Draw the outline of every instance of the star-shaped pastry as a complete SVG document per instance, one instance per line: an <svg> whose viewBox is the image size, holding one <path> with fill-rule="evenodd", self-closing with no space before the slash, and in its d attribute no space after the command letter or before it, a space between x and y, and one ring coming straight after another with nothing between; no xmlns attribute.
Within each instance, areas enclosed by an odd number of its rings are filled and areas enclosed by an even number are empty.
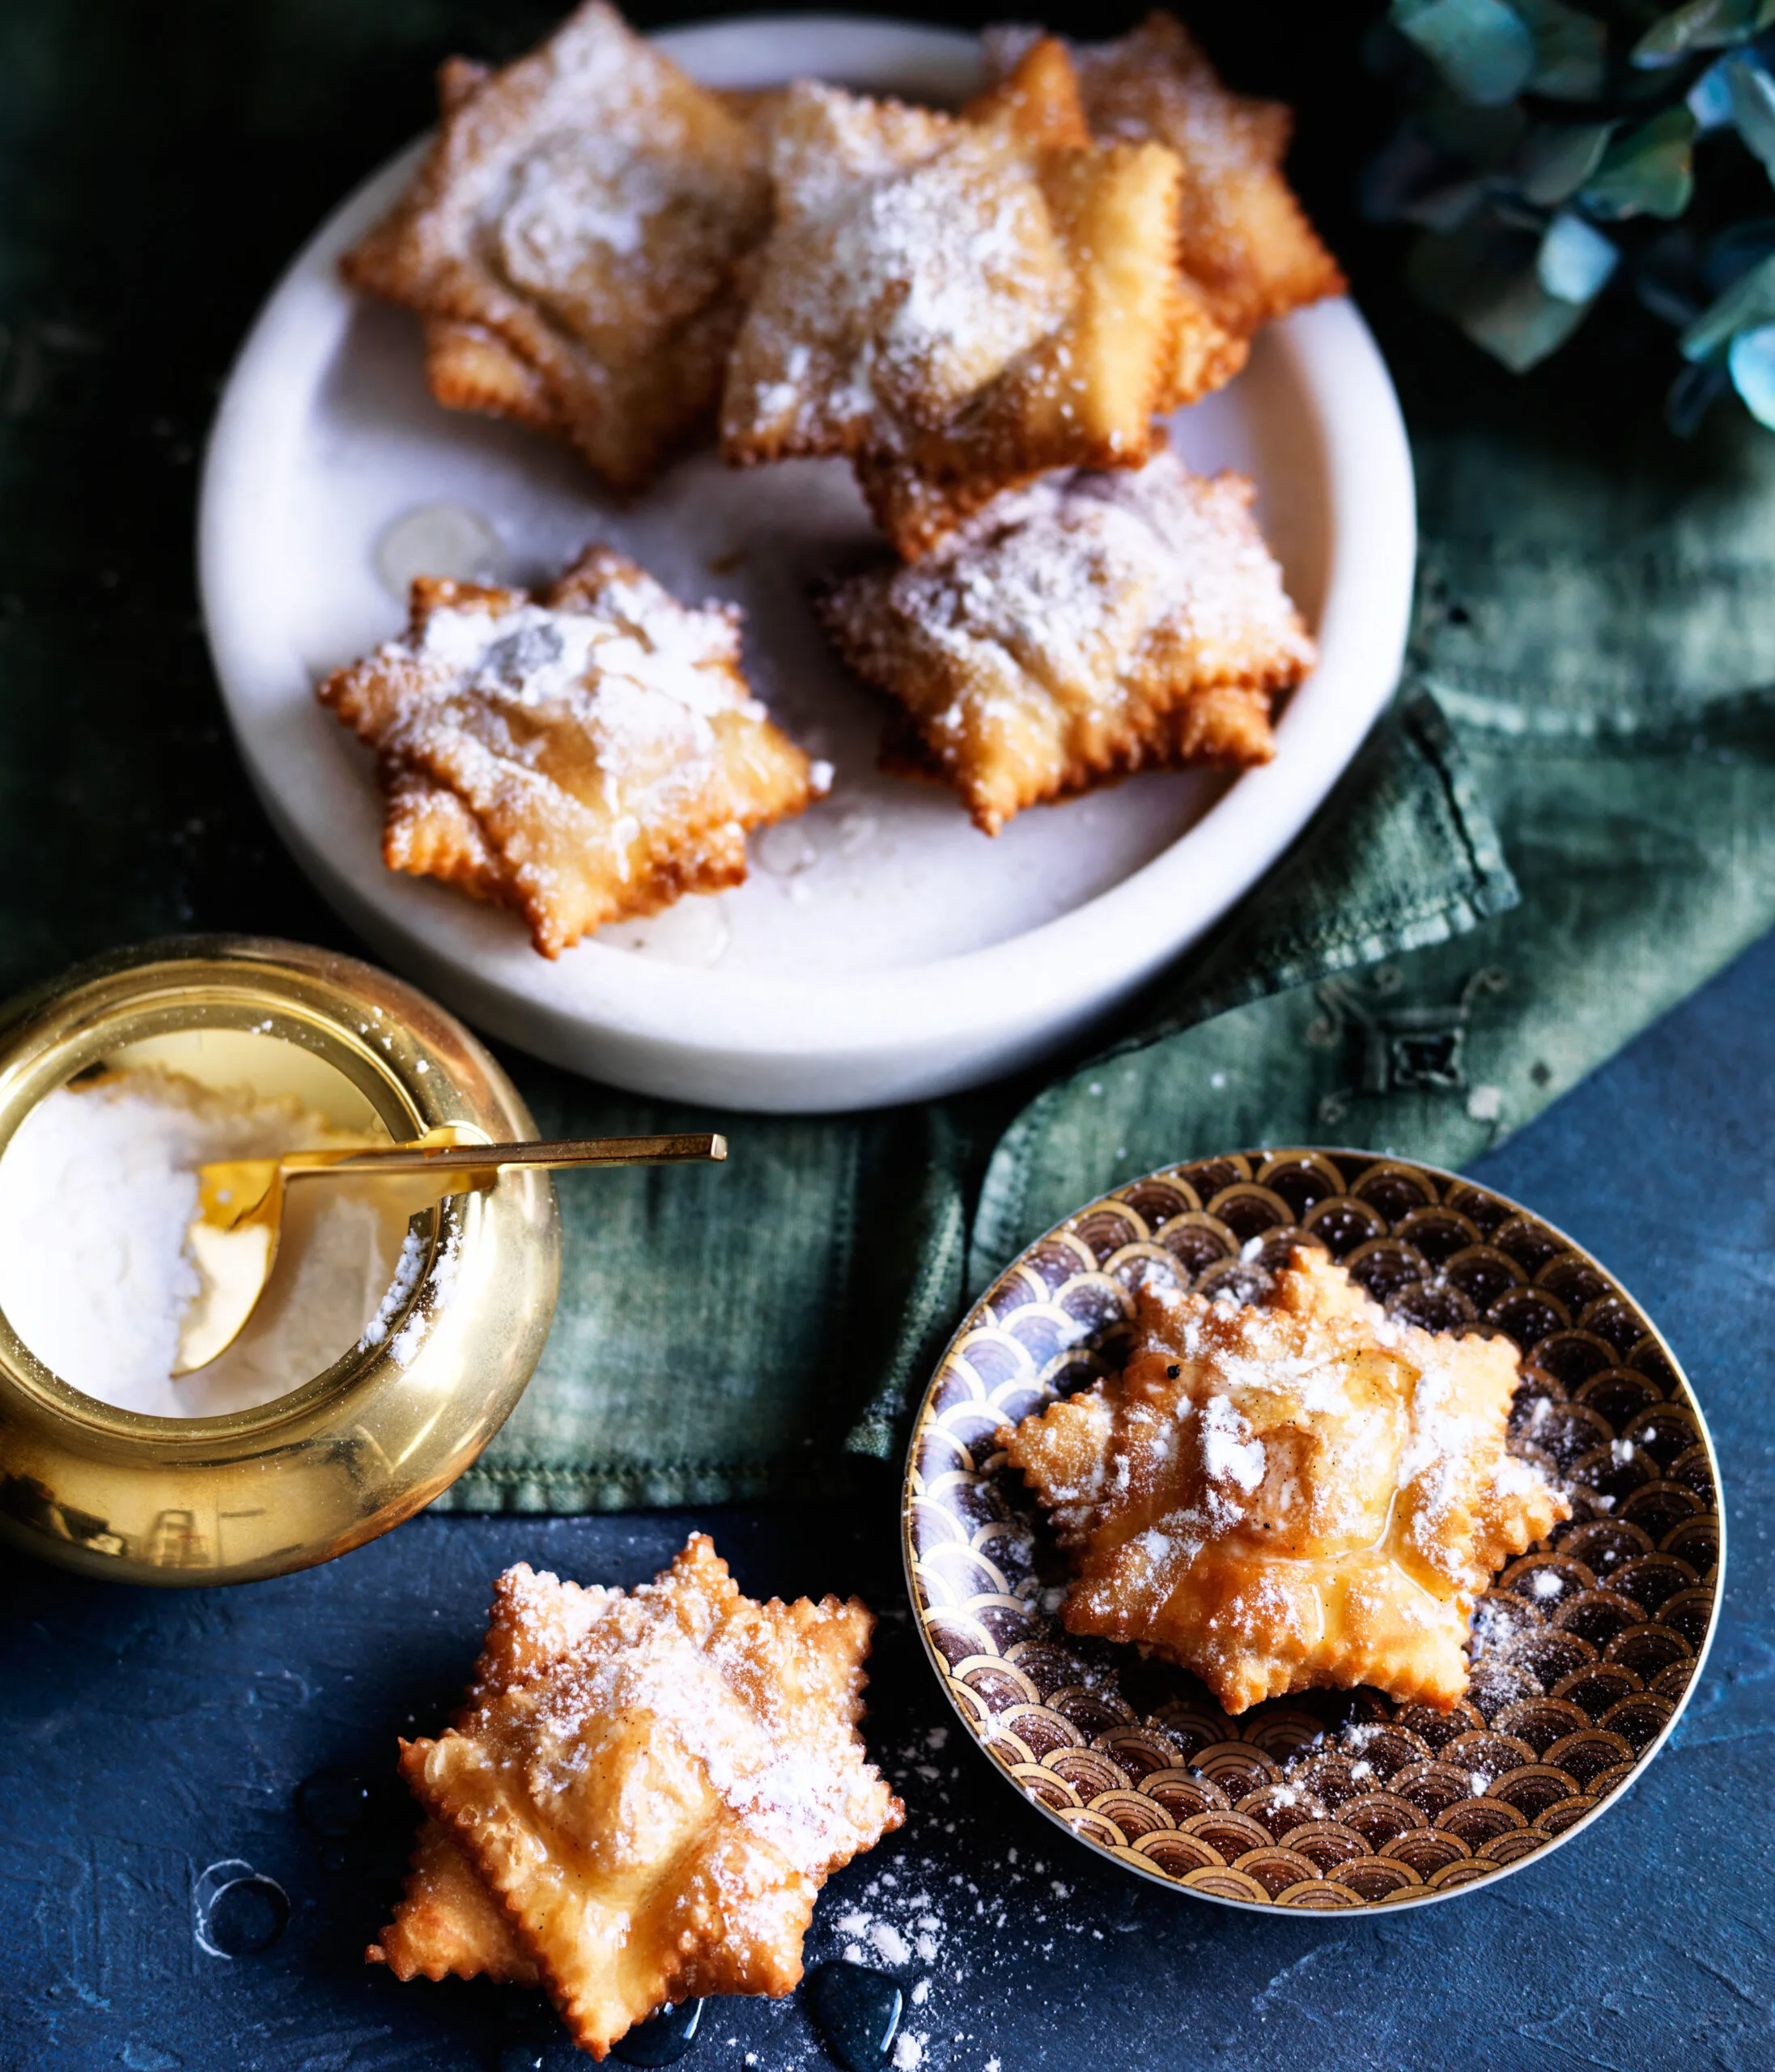
<svg viewBox="0 0 1775 2072"><path fill-rule="evenodd" d="M388 219L342 259L349 281L415 309L427 320L427 375L437 398L450 406L493 411L569 438L616 489L641 487L672 452L711 420L727 350L740 319L739 274L769 226L770 187L758 138L746 121L631 31L605 0L588 0L539 49L495 73L457 61L441 74L440 134L413 187Z"/></svg>
<svg viewBox="0 0 1775 2072"><path fill-rule="evenodd" d="M421 1976L437 1981L451 1974L465 1979L482 1976L497 1982L533 1986L541 1983L537 1965L517 1939L503 1907L482 1883L449 1828L427 1816L418 1832L402 1896L390 1923L365 1952L367 1962L386 1964L403 1983Z"/></svg>
<svg viewBox="0 0 1775 2072"><path fill-rule="evenodd" d="M1390 1319L1340 1265L1303 1247L1255 1303L1143 1289L1135 1349L1124 1370L999 1433L1009 1463L1026 1476L1076 1567L1060 1616L1069 1632L1133 1641L1199 1674L1229 1714L1293 1690L1369 1684L1399 1700L1450 1709L1465 1692L1472 1603L1497 1571L1571 1512L1535 1468L1505 1452L1506 1422L1520 1369L1510 1340L1435 1334Z"/></svg>
<svg viewBox="0 0 1775 2072"><path fill-rule="evenodd" d="M1181 263L1212 318L1233 341L1245 342L1261 325L1310 302L1344 291L1345 282L1335 261L1316 236L1281 171L1292 132L1292 112L1285 105L1233 93L1223 85L1207 57L1174 15L1156 11L1140 27L1115 41L1072 48L1091 133L1099 139L1155 140L1170 146L1181 159ZM1009 29L987 32L988 66L1008 70L1019 61L1036 30Z"/></svg>
<svg viewBox="0 0 1775 2072"><path fill-rule="evenodd" d="M741 674L738 613L729 607L684 607L630 560L605 547L592 547L556 582L535 592L421 578L414 581L408 631L323 681L316 694L376 751L386 805L383 855L389 868L436 877L475 896L513 906L529 924L536 949L551 957L607 921L655 912L685 894L716 891L745 878L745 830L800 811L820 789L809 758L772 724Z"/></svg>
<svg viewBox="0 0 1775 2072"><path fill-rule="evenodd" d="M1051 40L1034 49L1004 87L959 118L805 83L784 96L769 124L778 214L726 376L722 416L724 454L744 465L796 455L849 454L875 516L902 555L919 554L1004 486L1062 465L1138 465L1152 448L1151 414L1164 392L1181 306L1174 257L1178 166L1161 146L1089 144L1064 49Z"/></svg>
<svg viewBox="0 0 1775 2072"><path fill-rule="evenodd" d="M1272 699L1310 668L1315 653L1251 515L1252 486L1239 477L1193 477L1169 452L1138 470L1056 475L1000 497L915 565L869 571L837 584L823 601L823 617L846 660L902 707L903 721L883 754L887 766L937 777L958 791L978 826L993 834L1022 807L1075 793L1141 767L1261 763L1272 755Z"/></svg>
<svg viewBox="0 0 1775 2072"><path fill-rule="evenodd" d="M826 1876L901 1823L904 1810L867 1760L856 1727L872 1620L857 1600L759 1603L741 1595L707 1538L696 1535L653 1585L563 1599L560 1585L520 1569L503 1581L477 1685L458 1722L438 1739L402 1743L401 1770L546 1985L576 2043L596 2057L661 2004L707 1993L788 1993L800 1978L802 1939ZM461 1922L444 1930L424 1909L439 1891L435 1878L418 1889L383 1939L431 1937L439 1960L462 1946ZM423 1943L401 1950L403 1963L428 1954Z"/></svg>
<svg viewBox="0 0 1775 2072"><path fill-rule="evenodd" d="M420 1825L403 1894L390 1924L365 1953L368 1962L386 1964L399 1979L486 1976L496 1981L536 1985L541 1980L535 1962L518 1938L504 1909L482 1882L450 1829L428 1815ZM521 1563L495 1579L490 1628L455 1724L459 1725L502 1692L538 1679L568 1656L605 1610L614 1594L600 1586L583 1587Z"/></svg>

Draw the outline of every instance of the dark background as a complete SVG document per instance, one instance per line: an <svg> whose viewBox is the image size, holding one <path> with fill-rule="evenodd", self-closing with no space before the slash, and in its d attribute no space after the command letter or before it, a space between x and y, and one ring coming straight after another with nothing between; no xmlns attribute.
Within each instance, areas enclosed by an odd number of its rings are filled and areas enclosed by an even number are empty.
<svg viewBox="0 0 1775 2072"><path fill-rule="evenodd" d="M1733 2068L1775 2066L1769 1955L1772 1623L1766 1517L1775 1482L1764 1399L1773 1191L1762 1136L1775 1070L1775 946L1765 945L1480 1169L1593 1247L1649 1305L1689 1369L1723 1456L1733 1539L1725 1620L1711 1662L1671 1748L1595 1829L1496 1887L1389 1920L1262 1920L1142 1886L1065 1842L945 1725L904 1612L889 1477L861 1506L547 1521L429 1518L314 1573L231 1591L152 1594L100 1586L0 1558L0 2068L261 2067L314 2072L571 2062L533 1998L479 1985L400 1985L358 1961L395 1887L411 1825L390 1768L394 1734L435 1726L473 1658L491 1574L518 1557L580 1578L633 1582L659 1567L692 1523L710 1527L752 1593L860 1590L884 1613L869 1734L910 1806L907 1830L833 1881L809 1955L840 1954L857 1909L908 1929L919 1893L944 1924L936 1959L893 1966L928 1995L907 2017L929 2066L971 2072L1174 2067ZM244 928L355 947L275 847L227 740L196 616L190 541L200 444L229 360L276 273L342 193L431 118L430 68L447 52L510 55L550 25L555 9L407 0L259 0L152 6L122 0L0 0L0 992L111 945L177 930ZM1297 177L1380 331L1415 422L1497 393L1504 376L1395 300L1394 244L1351 220L1354 172L1387 128L1386 97L1357 62L1371 8L1247 3L1195 13L1229 77L1301 106ZM220 1858L247 1860L288 1892L290 1926L267 1952L231 1960L205 1955L193 1936L193 1885ZM811 2068L824 2062L798 2002L713 2003L690 2065ZM371 1781L371 1812L353 1836L322 1841L296 1815L302 1781L341 1766ZM1072 6L1049 12L1056 28L1112 34L1139 11ZM1550 373L1575 412L1601 408L1594 364Z"/></svg>

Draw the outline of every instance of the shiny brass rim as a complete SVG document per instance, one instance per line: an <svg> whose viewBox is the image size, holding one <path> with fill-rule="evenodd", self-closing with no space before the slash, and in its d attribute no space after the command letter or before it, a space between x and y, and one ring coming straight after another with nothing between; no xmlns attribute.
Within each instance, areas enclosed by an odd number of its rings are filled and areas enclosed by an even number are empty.
<svg viewBox="0 0 1775 2072"><path fill-rule="evenodd" d="M438 1495L473 1461L518 1399L545 1344L558 1287L559 1242L554 1191L546 1172L511 1169L485 1194L451 1199L414 1219L426 1260L404 1306L376 1347L349 1352L322 1374L275 1402L219 1416L180 1420L141 1415L96 1401L50 1374L0 1314L0 1533L35 1552L91 1573L157 1584L206 1584L269 1575L326 1560L385 1531ZM150 944L86 964L0 1012L0 1151L43 1095L124 1045L170 1032L207 1028L263 1034L299 1045L342 1073L397 1136L450 1123L496 1140L534 1136L533 1119L505 1073L461 1025L415 990L359 961L297 945L250 937L206 937Z"/></svg>

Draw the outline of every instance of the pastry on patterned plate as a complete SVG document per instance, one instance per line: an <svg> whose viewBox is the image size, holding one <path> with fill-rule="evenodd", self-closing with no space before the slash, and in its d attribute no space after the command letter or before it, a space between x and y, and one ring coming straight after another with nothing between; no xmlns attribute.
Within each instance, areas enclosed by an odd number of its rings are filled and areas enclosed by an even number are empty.
<svg viewBox="0 0 1775 2072"><path fill-rule="evenodd" d="M1001 488L1054 467L1138 465L1152 449L1151 414L1166 381L1179 307L1174 257L1178 165L1163 146L1054 142L1068 130L1067 109L1054 102L1054 61L1071 74L1059 45L1038 45L1004 90L966 120L804 83L783 96L770 127L778 214L729 366L721 413L724 455L742 465L797 455L850 454L875 515L902 554L919 554Z"/></svg>
<svg viewBox="0 0 1775 2072"><path fill-rule="evenodd" d="M738 614L730 607L684 607L631 561L605 547L592 547L556 582L535 592L421 577L414 583L408 631L324 681L316 694L376 751L385 804L383 858L391 868L435 877L474 896L514 906L529 923L536 949L551 957L608 921L652 914L686 894L717 891L745 878L745 830L800 812L823 788L824 772L772 724L741 674Z"/></svg>
<svg viewBox="0 0 1775 2072"><path fill-rule="evenodd" d="M1100 139L1156 140L1170 146L1183 160L1181 262L1212 316L1234 341L1246 341L1261 325L1311 301L1344 291L1340 268L1313 230L1281 171L1292 132L1292 112L1283 104L1240 96L1228 90L1182 23L1169 13L1156 11L1139 28L1113 42L1072 47L1091 133ZM1013 70L1039 30L1015 28L988 31L985 45L989 70Z"/></svg>
<svg viewBox="0 0 1775 2072"><path fill-rule="evenodd" d="M788 1993L800 1978L803 1938L824 1879L901 1823L904 1809L869 1764L856 1730L872 1619L857 1600L758 1603L741 1595L707 1537L694 1535L666 1573L639 1590L580 1592L571 1640L527 1644L530 1621L559 1619L562 1586L517 1569L496 1601L488 1658L504 1657L455 1726L437 1739L402 1743L402 1772L541 1976L576 2044L596 2057L663 2003L708 1993ZM416 1931L446 1939L444 1925L427 1918Z"/></svg>
<svg viewBox="0 0 1775 2072"><path fill-rule="evenodd" d="M770 223L770 185L758 135L748 122L631 32L604 0L588 0L537 51L490 74L460 61L441 74L440 134L412 188L386 221L343 257L342 269L353 283L414 308L427 320L427 374L438 399L454 407L495 411L568 437L614 488L641 487L672 452L710 422L741 308L737 277Z"/></svg>
<svg viewBox="0 0 1775 2072"><path fill-rule="evenodd" d="M1498 1569L1571 1514L1569 1503L1504 1443L1519 1356L1508 1339L1435 1334L1390 1319L1340 1264L1303 1246L1255 1302L1145 1288L1140 1294L1135 1349L1125 1369L997 1435L1047 1511L1077 1571L1060 1613L1069 1632L1133 1641L1199 1674L1229 1715L1292 1690L1369 1684L1397 1699L1451 1709L1467 1688L1466 1648L1474 1601Z"/></svg>
<svg viewBox="0 0 1775 2072"><path fill-rule="evenodd" d="M846 660L904 710L883 755L886 766L939 778L958 791L979 827L994 834L1022 807L1076 793L1143 767L1262 763L1272 755L1272 699L1310 668L1315 653L1251 515L1252 486L1238 476L1194 477L1166 452L1139 471L1061 474L1003 495L918 564L867 571L837 584L822 601L823 617Z"/></svg>

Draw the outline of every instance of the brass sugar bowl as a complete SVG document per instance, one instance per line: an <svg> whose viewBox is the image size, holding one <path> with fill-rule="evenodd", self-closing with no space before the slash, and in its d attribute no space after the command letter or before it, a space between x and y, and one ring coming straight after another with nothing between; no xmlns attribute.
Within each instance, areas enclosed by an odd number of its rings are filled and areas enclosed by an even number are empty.
<svg viewBox="0 0 1775 2072"><path fill-rule="evenodd" d="M560 1242L554 1189L546 1171L508 1168L485 1191L450 1197L413 1216L419 1263L384 1332L277 1399L225 1416L176 1418L141 1415L93 1399L53 1374L0 1314L0 1535L13 1545L92 1576L155 1585L209 1585L267 1577L322 1562L382 1534L437 1497L474 1461L515 1405L541 1354L558 1297ZM155 1062L209 1081L296 1093L338 1124L409 1140L447 1124L489 1142L534 1136L533 1121L504 1072L461 1023L412 987L355 959L301 945L253 937L210 936L163 941L97 958L0 1010L0 1155L38 1101L94 1067Z"/></svg>

